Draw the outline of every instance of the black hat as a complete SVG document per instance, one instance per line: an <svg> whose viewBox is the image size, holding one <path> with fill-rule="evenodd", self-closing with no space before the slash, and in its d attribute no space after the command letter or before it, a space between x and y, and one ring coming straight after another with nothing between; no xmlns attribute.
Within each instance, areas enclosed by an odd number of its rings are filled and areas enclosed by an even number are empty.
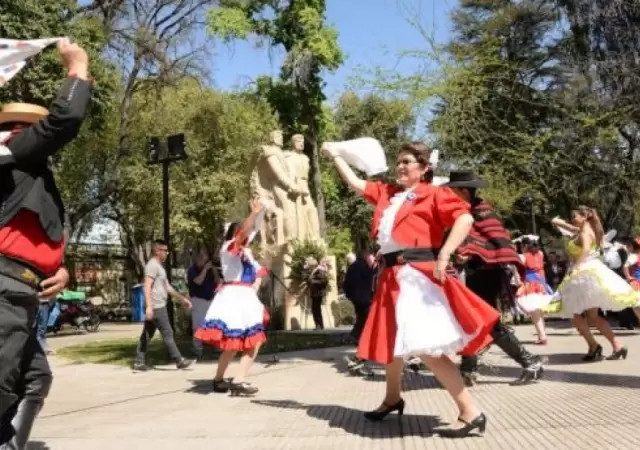
<svg viewBox="0 0 640 450"><path fill-rule="evenodd" d="M449 182L443 185L446 186L456 188L483 188L488 187L488 182L484 180L477 178L473 172L469 171L452 171L449 175Z"/></svg>

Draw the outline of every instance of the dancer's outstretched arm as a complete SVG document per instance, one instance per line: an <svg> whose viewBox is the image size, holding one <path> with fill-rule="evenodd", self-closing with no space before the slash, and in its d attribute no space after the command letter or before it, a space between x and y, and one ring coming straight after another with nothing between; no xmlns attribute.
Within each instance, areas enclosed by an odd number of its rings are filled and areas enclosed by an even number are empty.
<svg viewBox="0 0 640 450"><path fill-rule="evenodd" d="M265 207L258 199L253 199L250 203L251 211L250 215L246 218L242 224L241 228L236 238L238 242L244 242L254 229L254 225L256 220Z"/></svg>
<svg viewBox="0 0 640 450"><path fill-rule="evenodd" d="M555 217L551 222L552 225L558 228L560 228L575 234L579 232L580 228L574 225L569 223L562 219L558 217Z"/></svg>
<svg viewBox="0 0 640 450"><path fill-rule="evenodd" d="M353 190L359 195L363 195L366 185L366 180L360 178L351 168L342 157L338 155L336 150L329 142L322 145L322 151L328 158L332 159L341 177L349 186Z"/></svg>

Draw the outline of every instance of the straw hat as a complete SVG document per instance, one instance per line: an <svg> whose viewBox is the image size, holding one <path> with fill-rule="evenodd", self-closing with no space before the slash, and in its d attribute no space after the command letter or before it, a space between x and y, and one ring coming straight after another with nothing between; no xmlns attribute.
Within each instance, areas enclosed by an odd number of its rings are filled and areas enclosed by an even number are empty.
<svg viewBox="0 0 640 450"><path fill-rule="evenodd" d="M0 124L9 123L21 123L34 124L44 117L48 115L48 111L47 109L37 105L22 103L11 103L3 106L2 110L0 112Z"/></svg>

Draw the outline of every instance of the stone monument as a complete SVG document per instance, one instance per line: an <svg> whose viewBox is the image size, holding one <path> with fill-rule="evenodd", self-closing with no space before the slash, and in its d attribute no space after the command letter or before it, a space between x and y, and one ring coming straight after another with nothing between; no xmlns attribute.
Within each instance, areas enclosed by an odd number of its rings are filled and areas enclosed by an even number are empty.
<svg viewBox="0 0 640 450"><path fill-rule="evenodd" d="M300 134L296 134L291 138L292 150L284 152L286 161L295 183L301 194L296 200L296 204L297 238L301 240L309 239L314 240L320 239L320 230L317 209L310 194L308 179L309 175L310 165L309 158L303 153L304 145L304 136Z"/></svg>
<svg viewBox="0 0 640 450"><path fill-rule="evenodd" d="M293 151L283 151L283 133L279 130L275 130L270 133L268 143L260 146L254 159L250 179L250 186L252 197L259 198L271 206L267 211L260 231L261 237L260 247L261 263L270 268L277 279L271 279L268 286L262 286L273 297L274 305L284 305L285 329L313 328L313 323L309 302L298 293L291 292L289 278L292 244L294 240L313 240L325 245L320 235L318 213L311 197L308 183L309 169L309 158L302 153L304 146L304 139L302 135L295 135L292 140ZM337 301L337 286L335 257L328 256L333 268L330 278L331 289L327 294L323 311L326 327L332 327L334 323L331 304Z"/></svg>

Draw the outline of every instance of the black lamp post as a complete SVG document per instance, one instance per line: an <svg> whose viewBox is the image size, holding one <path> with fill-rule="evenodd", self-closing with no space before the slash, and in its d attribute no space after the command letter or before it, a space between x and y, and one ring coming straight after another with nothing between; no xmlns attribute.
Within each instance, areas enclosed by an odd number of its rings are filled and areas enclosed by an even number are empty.
<svg viewBox="0 0 640 450"><path fill-rule="evenodd" d="M163 216L163 225L164 239L171 250L170 233L170 214L169 191L169 182L170 176L169 167L171 163L187 159L185 148L185 138L184 134L170 135L164 143L159 137L152 137L149 142L149 159L148 164L153 165L162 165ZM172 261L173 255L169 255L165 263L168 280L171 282L172 276ZM167 305L168 314L171 325L175 329L174 310L173 302L171 300Z"/></svg>
<svg viewBox="0 0 640 450"><path fill-rule="evenodd" d="M525 198L527 204L528 204L530 211L531 224L532 230L532 234L536 236L536 224L534 206L533 198L531 194L529 193L528 192Z"/></svg>

